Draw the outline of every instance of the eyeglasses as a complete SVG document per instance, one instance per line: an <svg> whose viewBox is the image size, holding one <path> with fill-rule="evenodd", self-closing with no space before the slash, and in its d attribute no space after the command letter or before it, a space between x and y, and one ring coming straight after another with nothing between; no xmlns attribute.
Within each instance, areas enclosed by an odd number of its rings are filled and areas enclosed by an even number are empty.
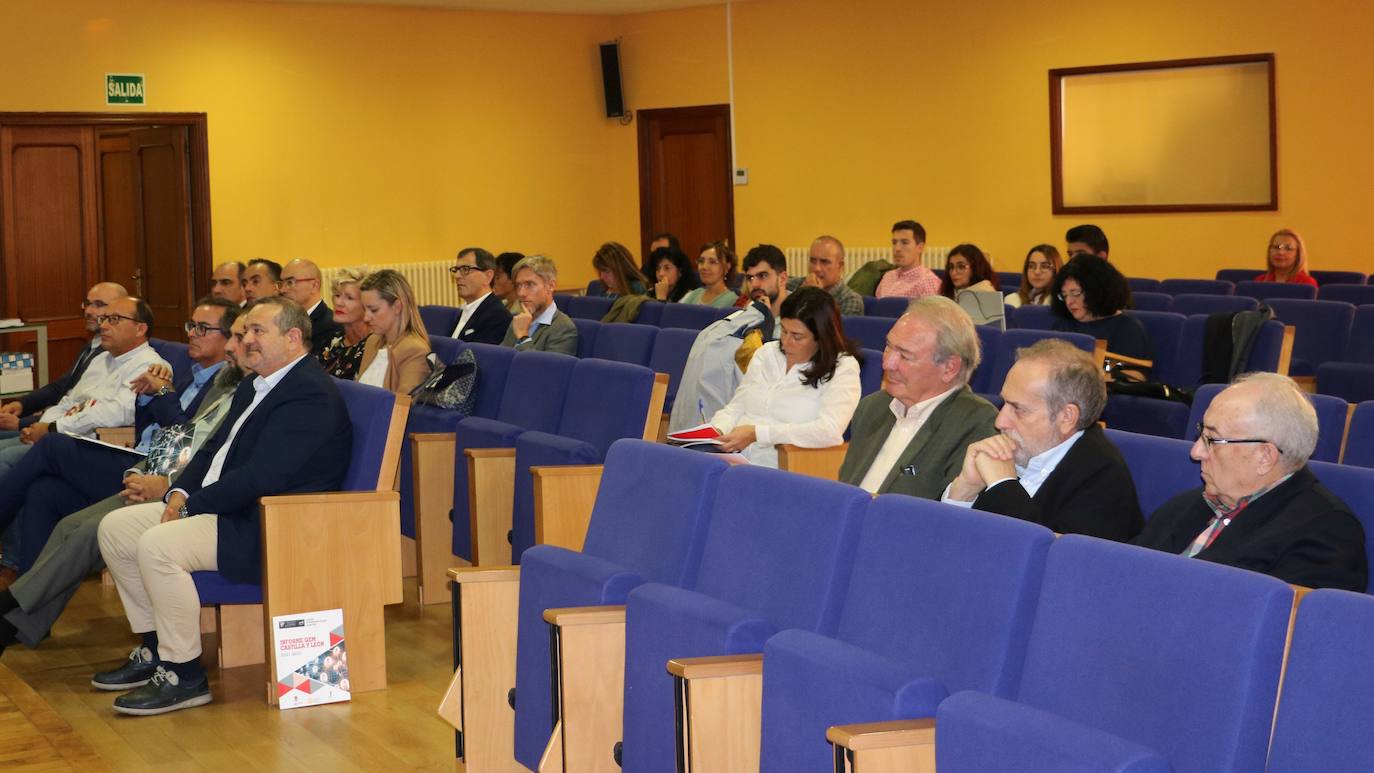
<svg viewBox="0 0 1374 773"><path fill-rule="evenodd" d="M301 277L288 277L281 280L280 284L288 288L293 288L298 283L302 283L312 281L318 281L313 278Z"/></svg>
<svg viewBox="0 0 1374 773"><path fill-rule="evenodd" d="M455 265L448 268L450 273L466 276L473 272L485 270L473 265Z"/></svg>
<svg viewBox="0 0 1374 773"><path fill-rule="evenodd" d="M96 317L97 324L108 324L112 326L117 325L122 319L136 323L140 321L132 317L116 314L107 314Z"/></svg>
<svg viewBox="0 0 1374 773"><path fill-rule="evenodd" d="M1061 301L1074 300L1080 300L1085 296L1082 290L1075 290L1074 291L1062 292L1057 296Z"/></svg>
<svg viewBox="0 0 1374 773"><path fill-rule="evenodd" d="M201 322L188 321L182 325L187 335L191 335L193 332L201 336L205 336L212 332L226 333L220 327Z"/></svg>
<svg viewBox="0 0 1374 773"><path fill-rule="evenodd" d="M80 306L83 311L91 307L95 307L97 309L102 309L108 306L107 302L99 300L94 301L83 299L81 302Z"/></svg>
<svg viewBox="0 0 1374 773"><path fill-rule="evenodd" d="M1268 248L1272 251L1292 252L1297 250L1296 245L1284 244L1271 244Z"/></svg>
<svg viewBox="0 0 1374 773"><path fill-rule="evenodd" d="M1282 451L1276 444L1269 440L1263 439L1227 439L1210 437L1205 434L1202 422L1198 422L1195 424L1198 437L1209 450L1214 446L1219 445L1242 444L1262 444L1267 443L1273 445L1280 454Z"/></svg>

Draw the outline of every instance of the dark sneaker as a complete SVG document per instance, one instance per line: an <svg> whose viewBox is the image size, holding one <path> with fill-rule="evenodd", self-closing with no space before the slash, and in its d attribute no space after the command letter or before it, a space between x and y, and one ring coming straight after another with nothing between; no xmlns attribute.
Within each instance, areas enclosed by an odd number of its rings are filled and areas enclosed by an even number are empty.
<svg viewBox="0 0 1374 773"><path fill-rule="evenodd" d="M119 691L132 689L145 685L153 675L157 667L156 658L148 647L137 647L130 654L127 661L119 668L109 671L97 673L90 682L92 686L102 690Z"/></svg>
<svg viewBox="0 0 1374 773"><path fill-rule="evenodd" d="M212 697L207 678L203 675L193 682L182 682L176 673L158 665L151 679L143 687L116 698L113 705L117 712L134 715L155 715L211 703Z"/></svg>

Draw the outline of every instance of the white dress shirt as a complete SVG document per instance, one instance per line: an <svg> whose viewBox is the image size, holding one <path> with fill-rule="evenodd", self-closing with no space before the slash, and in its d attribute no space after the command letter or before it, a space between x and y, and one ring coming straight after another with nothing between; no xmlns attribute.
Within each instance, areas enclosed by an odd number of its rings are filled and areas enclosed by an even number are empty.
<svg viewBox="0 0 1374 773"><path fill-rule="evenodd" d="M308 355L308 353L295 359L269 376L257 376L253 383L255 394L251 403L235 422L222 446L218 449L201 483L201 488L207 487L218 481L229 452L240 430L255 409L292 369Z"/></svg>
<svg viewBox="0 0 1374 773"><path fill-rule="evenodd" d="M451 338L459 338L463 331L465 331L468 323L480 305L492 293L489 291L476 299L463 305L460 310L460 317L454 329L451 334Z"/></svg>
<svg viewBox="0 0 1374 773"><path fill-rule="evenodd" d="M1016 477L1007 477L988 483L984 490L988 490L1007 481L1017 481L1032 499L1046 480L1073 446L1084 433L1080 429L1059 444L1031 458L1025 467L1015 466ZM965 507L972 507L974 501L964 501L951 498L950 493L953 481L946 488L941 497L943 502Z"/></svg>
<svg viewBox="0 0 1374 773"><path fill-rule="evenodd" d="M875 495L911 442L938 406L954 392L962 388L961 384L945 392L907 407L894 397L888 405L896 420L887 437L862 481L859 487Z"/></svg>
<svg viewBox="0 0 1374 773"><path fill-rule="evenodd" d="M357 382L366 385L382 388L384 384L389 365L389 347L382 346L377 351L367 370L358 376Z"/></svg>
<svg viewBox="0 0 1374 773"><path fill-rule="evenodd" d="M168 365L146 342L117 357L103 351L92 360L76 385L65 394L57 404L44 411L39 420L46 423L56 422L55 429L64 433L93 437L97 428L126 426L134 424L136 396L129 385L132 380L143 373L153 364Z"/></svg>
<svg viewBox="0 0 1374 773"><path fill-rule="evenodd" d="M741 452L751 464L778 467L776 444L791 444L811 449L839 445L859 400L861 391L858 362L846 353L839 356L833 377L814 388L803 384L804 369L809 368L809 362L789 368L779 343L775 341L764 344L757 350L742 381L728 404L714 414L709 423L724 434L738 426L751 424L755 426L756 441Z"/></svg>

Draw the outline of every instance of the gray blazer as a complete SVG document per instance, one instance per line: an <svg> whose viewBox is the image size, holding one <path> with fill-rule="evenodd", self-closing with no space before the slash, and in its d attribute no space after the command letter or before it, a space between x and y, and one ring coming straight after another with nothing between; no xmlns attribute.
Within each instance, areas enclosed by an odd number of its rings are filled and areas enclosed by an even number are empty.
<svg viewBox="0 0 1374 773"><path fill-rule="evenodd" d="M530 340L518 341L512 328L508 328L501 345L523 351L545 351L577 356L578 335L577 328L571 319L560 310L556 310L551 322L538 328Z"/></svg>
<svg viewBox="0 0 1374 773"><path fill-rule="evenodd" d="M960 472L967 447L978 440L997 434L994 423L998 410L965 386L948 397L936 408L899 458L880 487L878 493L897 493L938 500L945 488ZM882 390L862 398L852 419L850 445L839 472L839 480L858 486L864 479L896 422L896 418L889 407L892 397Z"/></svg>

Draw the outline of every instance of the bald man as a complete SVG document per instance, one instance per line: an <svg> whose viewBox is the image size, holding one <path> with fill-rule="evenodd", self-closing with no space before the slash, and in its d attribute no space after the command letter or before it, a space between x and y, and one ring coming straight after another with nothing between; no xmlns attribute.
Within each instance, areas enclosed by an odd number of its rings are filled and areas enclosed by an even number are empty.
<svg viewBox="0 0 1374 773"><path fill-rule="evenodd" d="M311 261L297 258L290 261L281 269L281 294L295 302L303 308L310 318L312 330L310 347L312 355L318 356L343 329L334 319L332 307L322 302L322 275L318 266Z"/></svg>
<svg viewBox="0 0 1374 773"><path fill-rule="evenodd" d="M786 286L790 293L803 285L819 287L829 292L834 298L843 316L863 316L863 298L844 283L844 246L837 238L827 235L822 235L813 242L809 251L809 273L804 277L791 278Z"/></svg>

